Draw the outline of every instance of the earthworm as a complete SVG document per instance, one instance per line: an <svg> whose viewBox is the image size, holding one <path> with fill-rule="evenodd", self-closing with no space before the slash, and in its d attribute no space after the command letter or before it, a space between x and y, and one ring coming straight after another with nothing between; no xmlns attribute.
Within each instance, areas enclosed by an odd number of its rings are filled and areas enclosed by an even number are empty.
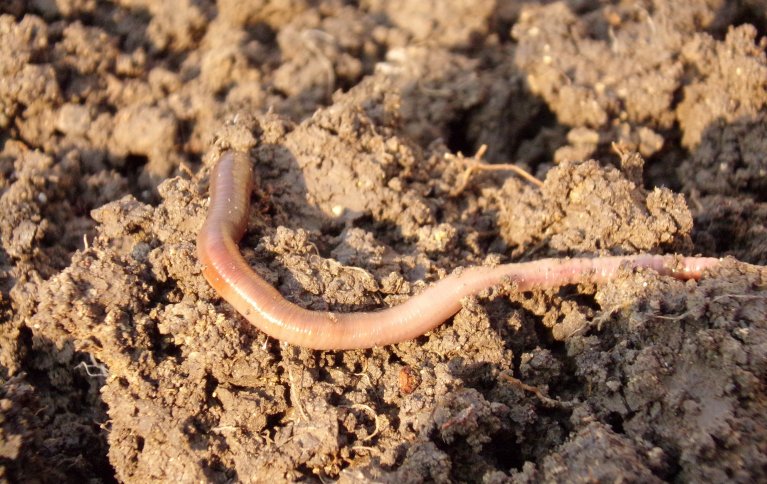
<svg viewBox="0 0 767 484"><path fill-rule="evenodd" d="M588 280L603 282L615 277L621 268L646 268L680 279L699 279L703 271L719 264L720 259L701 257L684 257L672 255L644 255L562 259L544 259L531 262L475 267L459 270L435 283L401 304L377 311L344 313L308 310L286 300L276 289L255 273L242 256L237 245L246 230L253 179L251 159L243 152L227 151L222 154L212 170L210 181L210 203L206 219L197 237L197 249L204 276L214 289L253 325L276 339L307 348L333 350L366 348L402 342L419 336L441 324L460 310L463 298L506 282L513 282L520 291L536 288L552 288Z"/></svg>

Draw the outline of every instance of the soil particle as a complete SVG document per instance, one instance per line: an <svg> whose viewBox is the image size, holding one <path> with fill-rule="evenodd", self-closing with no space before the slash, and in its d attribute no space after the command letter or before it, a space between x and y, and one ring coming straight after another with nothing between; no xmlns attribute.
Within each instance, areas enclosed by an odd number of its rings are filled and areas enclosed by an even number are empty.
<svg viewBox="0 0 767 484"><path fill-rule="evenodd" d="M317 352L281 344L248 325L203 279L194 239L206 213L209 168L225 148L249 152L257 178L247 232L239 247L249 264L288 299L310 309L348 311L371 310L396 304L460 267L560 256L673 252L725 256L765 264L764 124L767 98L763 2L684 1L680 2L367 2L82 0L13 2L0 3L0 199L0 476L6 480L173 481L582 482L594 480L754 482L767 476L765 272L730 260L698 282L678 282L646 270L625 271L611 283L520 293L511 282L469 298L450 322L412 341L368 350ZM478 165L497 162L515 162L542 180L541 187Z"/></svg>
<svg viewBox="0 0 767 484"><path fill-rule="evenodd" d="M61 94L59 85L56 80L56 73L50 65L40 64L39 60L48 47L47 38L47 27L39 18L27 17L17 25L13 17L3 14L0 18L0 40L7 48L6 53L13 52L12 56L5 55L0 63L0 72L3 80L0 84L0 127L7 129L14 119L26 120L51 114L48 108L50 103L59 101ZM34 137L34 128L27 122L18 123L20 135L28 139Z"/></svg>
<svg viewBox="0 0 767 484"><path fill-rule="evenodd" d="M689 233L692 228L692 218L683 197L667 189L659 188L649 192L638 186L615 168L600 166L594 159L581 163L565 162L549 172L541 191L523 186L516 180L507 182L497 196L501 204L499 211L501 234L511 247L521 246L520 253L535 244L546 245L559 252L593 252L607 249L627 251L662 249L680 250L690 246ZM616 220L632 220L629 225L616 224Z"/></svg>
<svg viewBox="0 0 767 484"><path fill-rule="evenodd" d="M664 469L652 468L652 462L662 461L663 453L661 449L638 445L599 422L592 422L576 433L561 448L561 452L553 456L545 458L541 470L537 471L530 467L526 467L519 473L512 476L514 482L584 482L626 480L632 482L663 482L656 474ZM594 462L605 463L597 467L592 466Z"/></svg>
<svg viewBox="0 0 767 484"><path fill-rule="evenodd" d="M604 337L582 346L577 341L590 338L574 337L568 345L586 385L593 389L596 382L616 381L612 391L608 388L599 398L590 400L595 412L605 417L629 437L653 439L660 431L664 436L660 447L677 462L682 480L699 480L705 475L716 475L722 479L744 480L737 463L743 456L755 456L764 444L759 437L743 440L741 436L751 428L754 414L762 411L761 399L743 408L732 399L732 394L751 395L759 387L764 355L764 299L760 297L745 297L749 304L730 306L737 292L764 285L764 273L742 271L731 264L718 271L724 278L702 281L698 287L678 282L667 283L665 288L652 288L658 282L632 283L632 287L653 292L643 299L648 310L640 317L634 316L627 326L604 328L614 337ZM607 299L618 306L614 311L624 311L626 302L616 300L613 283L597 291L596 298L603 306ZM613 340L618 344L592 360L596 354L586 347L596 343L603 351L605 342ZM718 463L713 465L704 459L712 452L717 452ZM764 466L763 457L756 457L755 465ZM727 443L722 448L717 442ZM653 425L662 422L661 428Z"/></svg>
<svg viewBox="0 0 767 484"><path fill-rule="evenodd" d="M698 79L685 87L684 100L679 104L678 111L683 132L682 143L688 146L696 146L701 140L705 129L715 120L721 119L726 122L732 122L744 117L756 116L767 101L765 93L767 70L767 57L764 52L767 41L757 39L756 29L748 24L730 30L723 42L718 42L709 36L703 35L695 36L682 50L684 60L688 63L690 68L698 72Z"/></svg>
<svg viewBox="0 0 767 484"><path fill-rule="evenodd" d="M114 134L109 147L110 151L124 161L129 155L134 156L138 155L146 157L147 161L142 175L148 180L140 180L139 183L146 186L154 186L159 181L167 177L179 163L177 159L175 163L172 153L178 128L176 120L171 111L141 104L137 104L122 109L115 118Z"/></svg>
<svg viewBox="0 0 767 484"><path fill-rule="evenodd" d="M702 252L731 255L739 259L763 265L767 262L767 225L760 223L754 223L754 220L762 220L762 214L767 213L767 204L758 202L748 197L729 197L718 195L711 195L696 201L698 206L693 235L696 247Z"/></svg>
<svg viewBox="0 0 767 484"><path fill-rule="evenodd" d="M396 26L403 30L410 37L407 42L416 43L426 43L454 47L464 47L469 45L473 38L487 36L488 21L493 13L494 5L492 1L484 0L473 2L443 2L439 1L409 2L401 0L387 1L371 0L368 7L373 12L383 14Z"/></svg>

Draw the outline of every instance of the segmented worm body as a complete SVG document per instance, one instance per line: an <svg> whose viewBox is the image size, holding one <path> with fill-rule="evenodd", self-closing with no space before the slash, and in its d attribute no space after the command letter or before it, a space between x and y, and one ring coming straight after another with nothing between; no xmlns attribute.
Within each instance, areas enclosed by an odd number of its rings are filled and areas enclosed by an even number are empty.
<svg viewBox="0 0 767 484"><path fill-rule="evenodd" d="M215 290L252 324L272 337L296 345L316 349L346 349L365 348L402 342L419 336L441 324L460 310L462 298L508 281L514 281L519 290L556 287L588 280L603 282L615 277L621 267L646 268L681 279L699 279L703 270L720 264L716 258L646 255L566 259L544 259L532 262L506 264L493 267L475 267L462 270L440 280L400 305L373 312L344 313L307 310L288 301L273 287L255 273L242 256L237 245L246 230L253 180L251 159L242 152L226 151L219 159L212 172L210 182L210 204L206 220L197 238L198 257L202 264L204 276Z"/></svg>

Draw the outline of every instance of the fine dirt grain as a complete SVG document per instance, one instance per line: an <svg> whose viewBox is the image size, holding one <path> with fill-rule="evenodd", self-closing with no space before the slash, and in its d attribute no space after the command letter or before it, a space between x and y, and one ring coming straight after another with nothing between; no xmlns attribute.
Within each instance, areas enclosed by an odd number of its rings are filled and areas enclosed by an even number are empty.
<svg viewBox="0 0 767 484"><path fill-rule="evenodd" d="M459 267L546 257L671 252L725 256L760 265L767 263L767 6L764 1L401 1L11 0L0 3L0 475L9 481L328 482L751 482L767 480L767 272L730 260L699 282L679 282L648 271L627 271L615 282L522 293L505 286L468 299L452 321L413 341L371 350L317 352L282 344L250 327L204 282L193 242L206 213L209 168L223 148L250 151L257 176L249 227L241 247L250 264L287 298L307 308L352 311L391 306ZM543 181L541 188L505 172L476 169L483 163L515 163Z"/></svg>

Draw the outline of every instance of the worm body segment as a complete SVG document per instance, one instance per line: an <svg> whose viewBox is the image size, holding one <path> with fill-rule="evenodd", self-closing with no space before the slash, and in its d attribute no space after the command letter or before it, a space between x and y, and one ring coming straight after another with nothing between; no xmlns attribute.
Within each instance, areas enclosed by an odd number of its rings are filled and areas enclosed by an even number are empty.
<svg viewBox="0 0 767 484"><path fill-rule="evenodd" d="M699 279L703 270L719 264L716 258L646 255L567 259L545 259L531 262L468 268L444 278L399 305L374 312L339 313L307 310L288 301L273 287L253 271L242 256L237 245L246 230L253 180L251 159L242 152L226 151L220 158L212 170L210 181L210 204L206 219L197 239L197 249L204 276L214 289L253 325L274 338L296 345L316 349L357 349L397 343L420 336L444 322L461 309L461 299L507 281L515 281L519 290L555 287L579 282L588 276L596 283L612 279L621 267L646 268L682 279Z"/></svg>

